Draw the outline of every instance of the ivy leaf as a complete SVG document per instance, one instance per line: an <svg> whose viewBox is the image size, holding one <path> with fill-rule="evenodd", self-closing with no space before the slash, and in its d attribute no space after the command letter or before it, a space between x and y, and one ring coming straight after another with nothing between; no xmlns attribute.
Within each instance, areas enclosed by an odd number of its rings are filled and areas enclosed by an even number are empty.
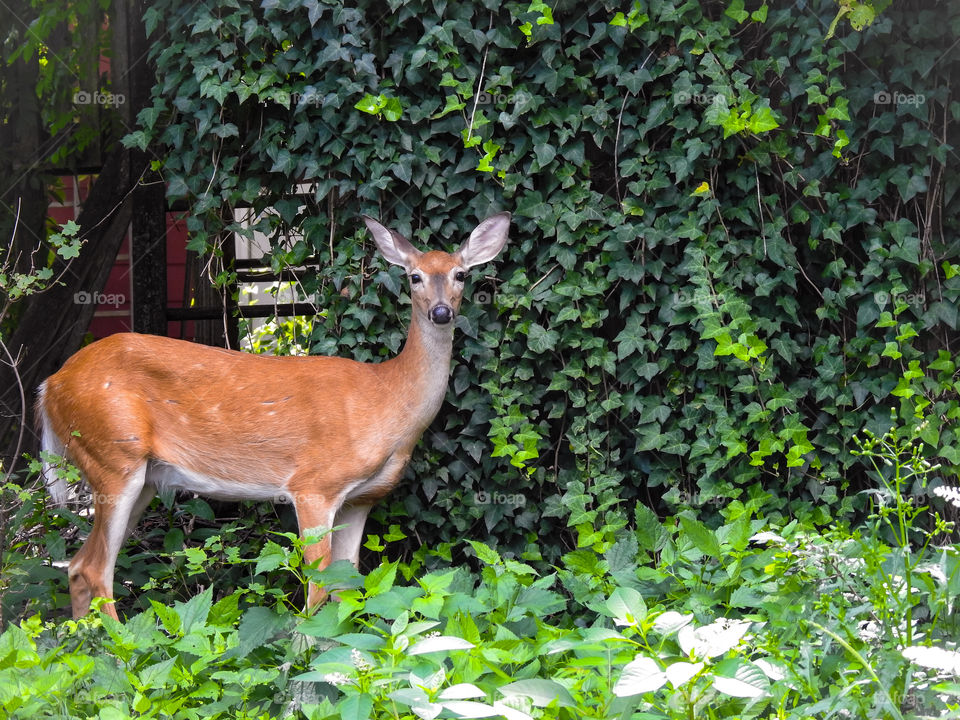
<svg viewBox="0 0 960 720"><path fill-rule="evenodd" d="M779 123L774 116L772 110L768 107L762 107L750 115L749 124L749 128L751 132L758 135L769 131L779 127Z"/></svg>
<svg viewBox="0 0 960 720"><path fill-rule="evenodd" d="M749 13L744 9L745 5L744 0L731 0L729 7L725 10L724 14L732 18L738 23L742 23L749 17Z"/></svg>
<svg viewBox="0 0 960 720"><path fill-rule="evenodd" d="M458 95L446 95L446 103L443 109L438 113L432 116L431 119L439 119L451 112L462 110L466 107L466 103L463 102Z"/></svg>
<svg viewBox="0 0 960 720"><path fill-rule="evenodd" d="M757 22L761 23L765 23L767 19L768 11L768 5L764 4L761 7L751 13L751 19Z"/></svg>
<svg viewBox="0 0 960 720"><path fill-rule="evenodd" d="M385 119L391 122L395 122L401 119L403 112L403 108L399 99L395 98L388 98L383 106L382 112Z"/></svg>
<svg viewBox="0 0 960 720"><path fill-rule="evenodd" d="M643 320L639 313L634 313L628 319L625 328L619 333L615 339L617 346L617 354L618 360L622 360L630 355L643 349L645 341L644 341L647 331L643 324Z"/></svg>
<svg viewBox="0 0 960 720"><path fill-rule="evenodd" d="M381 106L381 100L377 97L373 96L369 94L365 94L354 106L354 108L366 113L375 115L379 113Z"/></svg>
<svg viewBox="0 0 960 720"><path fill-rule="evenodd" d="M222 82L219 78L214 76L206 79L200 83L200 93L201 97L210 97L222 105L231 91L230 86Z"/></svg>
<svg viewBox="0 0 960 720"><path fill-rule="evenodd" d="M553 330L547 329L536 323L532 323L529 328L528 333L528 346L532 352L539 354L554 350L560 338L559 333Z"/></svg>
<svg viewBox="0 0 960 720"><path fill-rule="evenodd" d="M77 258L80 254L81 244L78 240L73 242L67 242L57 247L56 252L62 258L67 260Z"/></svg>

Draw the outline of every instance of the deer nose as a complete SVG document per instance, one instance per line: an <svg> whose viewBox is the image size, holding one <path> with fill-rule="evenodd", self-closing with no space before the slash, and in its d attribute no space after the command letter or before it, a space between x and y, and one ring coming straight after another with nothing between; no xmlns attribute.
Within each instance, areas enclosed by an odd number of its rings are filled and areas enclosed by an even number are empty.
<svg viewBox="0 0 960 720"><path fill-rule="evenodd" d="M452 321L454 314L452 308L444 304L439 304L431 309L429 316L432 322L439 325L444 325Z"/></svg>

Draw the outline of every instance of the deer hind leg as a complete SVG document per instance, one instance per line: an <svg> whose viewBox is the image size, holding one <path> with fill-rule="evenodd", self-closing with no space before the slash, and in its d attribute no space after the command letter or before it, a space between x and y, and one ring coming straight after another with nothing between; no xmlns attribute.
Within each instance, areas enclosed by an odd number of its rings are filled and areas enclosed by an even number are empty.
<svg viewBox="0 0 960 720"><path fill-rule="evenodd" d="M144 463L127 475L110 478L99 476L99 487L93 486L94 526L86 541L70 563L69 572L70 592L74 618L88 614L92 598L97 597L113 598L113 581L115 565L120 548L135 520L135 513L141 512L152 497L153 488L145 486L146 464ZM103 606L103 611L118 620L114 603ZM112 486L120 488L119 492L111 493L101 490Z"/></svg>

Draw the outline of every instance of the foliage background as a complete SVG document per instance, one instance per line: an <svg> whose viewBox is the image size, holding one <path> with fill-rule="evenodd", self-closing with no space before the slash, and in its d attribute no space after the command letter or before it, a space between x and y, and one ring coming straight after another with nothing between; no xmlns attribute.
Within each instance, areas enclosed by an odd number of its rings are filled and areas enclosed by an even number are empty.
<svg viewBox="0 0 960 720"><path fill-rule="evenodd" d="M360 212L374 214L421 245L452 247L485 215L506 208L515 214L509 251L474 279L475 300L465 304L449 396L400 487L373 517L434 548L465 536L487 538L502 551L537 557L536 538L548 562L577 547L600 550L616 565L614 541L638 502L693 505L707 518L721 506L731 519L747 508L820 522L855 511L863 476L850 452L850 434L863 427L882 432L896 413L907 424L929 417L922 436L948 470L960 466L956 369L958 270L955 78L960 9L955 3L897 2L860 34L842 25L825 41L837 5L654 1L627 7L609 3L367 2L352 7L313 0L191 3L162 0L146 12L159 78L153 101L127 142L160 154L171 201L189 203L191 247L216 253L227 232L266 232L274 239L276 268L316 255L320 271L302 287L323 308L309 341L313 352L376 361L401 348L407 316L402 278L373 253L356 220ZM254 226L236 222L236 208L260 213ZM597 556L572 552L567 565Z"/></svg>

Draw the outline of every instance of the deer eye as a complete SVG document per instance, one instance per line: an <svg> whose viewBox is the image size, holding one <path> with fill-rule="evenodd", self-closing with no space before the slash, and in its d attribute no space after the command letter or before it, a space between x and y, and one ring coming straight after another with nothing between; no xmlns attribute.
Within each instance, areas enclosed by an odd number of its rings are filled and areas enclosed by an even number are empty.
<svg viewBox="0 0 960 720"><path fill-rule="evenodd" d="M418 273L415 273L411 274L410 279L412 284L419 284L423 281L421 277Z"/></svg>
<svg viewBox="0 0 960 720"><path fill-rule="evenodd" d="M461 271L456 273L455 278L458 282L464 282L465 278L465 273Z"/></svg>

